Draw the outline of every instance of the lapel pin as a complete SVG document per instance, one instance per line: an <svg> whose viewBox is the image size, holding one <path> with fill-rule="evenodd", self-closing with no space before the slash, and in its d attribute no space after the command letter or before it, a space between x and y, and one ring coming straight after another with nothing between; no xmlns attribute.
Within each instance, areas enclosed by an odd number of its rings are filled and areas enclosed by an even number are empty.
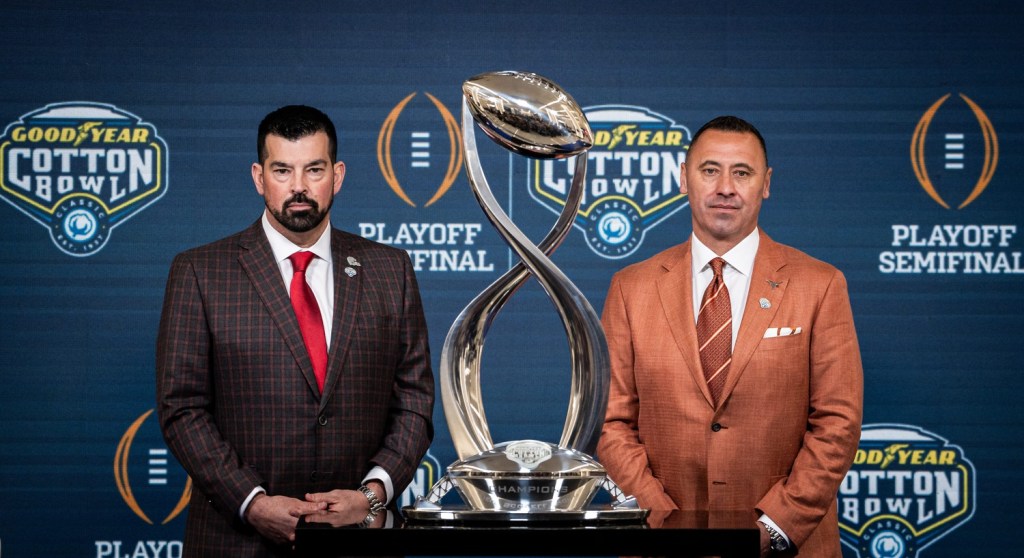
<svg viewBox="0 0 1024 558"><path fill-rule="evenodd" d="M766 298L760 298L759 303L761 308L764 309L768 309L772 306L771 305L770 301Z"/></svg>
<svg viewBox="0 0 1024 558"><path fill-rule="evenodd" d="M783 283L781 282L776 282L769 279L770 280L766 280L768 284L769 284L771 289L774 289L778 287Z"/></svg>
<svg viewBox="0 0 1024 558"><path fill-rule="evenodd" d="M355 257L349 256L348 255L347 260L347 261L350 266L361 266L361 265Z"/></svg>
<svg viewBox="0 0 1024 558"><path fill-rule="evenodd" d="M346 267L344 271L349 277L353 277L357 274L356 270L351 267Z"/></svg>

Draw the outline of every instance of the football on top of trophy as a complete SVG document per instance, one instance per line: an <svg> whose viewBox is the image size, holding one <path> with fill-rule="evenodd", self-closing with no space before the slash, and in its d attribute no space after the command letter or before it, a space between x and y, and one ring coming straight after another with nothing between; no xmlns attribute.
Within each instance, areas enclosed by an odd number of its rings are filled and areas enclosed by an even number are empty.
<svg viewBox="0 0 1024 558"><path fill-rule="evenodd" d="M550 80L534 73L515 71L500 71L480 74L465 81L463 85L465 100L474 119L485 133L500 145L518 154L538 159L561 159L584 153L593 146L593 134L585 115L574 99L559 86Z"/></svg>

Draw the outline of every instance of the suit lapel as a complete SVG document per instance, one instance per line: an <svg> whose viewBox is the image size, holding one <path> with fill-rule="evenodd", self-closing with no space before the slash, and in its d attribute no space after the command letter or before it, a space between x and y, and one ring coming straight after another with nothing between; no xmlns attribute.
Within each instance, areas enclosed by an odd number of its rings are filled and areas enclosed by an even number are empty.
<svg viewBox="0 0 1024 558"><path fill-rule="evenodd" d="M239 241L240 251L239 262L265 305L282 336L296 360L311 390L319 397L319 391L313 370L287 290L284 286L279 266L274 257L273 252L263 230L261 221L257 220L242 236Z"/></svg>
<svg viewBox="0 0 1024 558"><path fill-rule="evenodd" d="M672 336L682 355L692 379L701 391L709 405L712 405L712 398L706 382L700 362L694 317L691 270L691 256L690 241L685 241L672 256L662 264L665 271L657 280L657 287L663 310Z"/></svg>
<svg viewBox="0 0 1024 558"><path fill-rule="evenodd" d="M363 265L364 255L351 244L344 233L332 228L331 246L332 250L334 289L334 307L327 376L321 406L327 403L342 373L358 312L358 308L365 272Z"/></svg>
<svg viewBox="0 0 1024 558"><path fill-rule="evenodd" d="M733 357L721 400L725 402L738 382L758 345L761 341L765 331L778 311L789 283L789 275L784 271L785 261L779 246L762 231L760 235L759 246L750 280L750 285L738 336L734 346Z"/></svg>

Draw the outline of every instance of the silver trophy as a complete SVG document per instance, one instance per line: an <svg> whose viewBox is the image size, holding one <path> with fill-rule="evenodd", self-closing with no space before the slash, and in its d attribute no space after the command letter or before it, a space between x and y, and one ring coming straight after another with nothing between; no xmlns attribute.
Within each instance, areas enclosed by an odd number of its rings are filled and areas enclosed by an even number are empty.
<svg viewBox="0 0 1024 558"><path fill-rule="evenodd" d="M452 440L460 459L448 467L446 475L435 484L428 495L404 510L408 519L434 521L506 520L511 521L593 521L643 520L647 511L638 509L635 500L622 494L593 456L603 423L611 374L606 340L598 316L581 292L548 258L569 232L583 196L587 163L586 151L593 146L592 132L583 111L571 97L555 83L536 74L508 71L480 74L463 83L462 137L469 183L482 209L520 261L471 301L452 325L441 353L440 370L443 406ZM559 444L532 440L520 440L494 444L482 405L480 367L486 333L503 306L531 274L538 280L559 314L569 341L571 368L570 402ZM498 144L520 155L543 159L576 157L574 174L567 199L558 219L539 245L534 245L507 216L495 198L484 176L474 134L473 120ZM440 500L454 487L468 506L444 506ZM609 506L590 506L600 487L608 491L614 501Z"/></svg>

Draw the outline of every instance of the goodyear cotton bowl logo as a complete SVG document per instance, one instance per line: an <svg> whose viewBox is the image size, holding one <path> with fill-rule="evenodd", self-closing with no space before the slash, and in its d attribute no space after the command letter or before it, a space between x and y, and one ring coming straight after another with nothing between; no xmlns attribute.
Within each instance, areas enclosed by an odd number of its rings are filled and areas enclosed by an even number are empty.
<svg viewBox="0 0 1024 558"><path fill-rule="evenodd" d="M584 233L587 244L596 254L609 259L619 259L630 255L640 246L646 233L672 214L686 206L685 196L680 192L679 173L690 142L690 131L665 116L641 107L603 105L583 109L594 132L595 145L588 153L587 183L575 224ZM530 195L537 201L557 213L565 203L576 161L572 158L561 160L538 160L530 162L528 174Z"/></svg>
<svg viewBox="0 0 1024 558"><path fill-rule="evenodd" d="M951 208L950 199L957 209L962 209L974 201L985 189L993 177L999 158L998 140L993 126L988 117L976 103L965 95L959 94L960 103L945 104L952 94L947 94L935 102L923 115L916 126L911 143L911 162L918 181L927 194L937 203L947 209Z"/></svg>
<svg viewBox="0 0 1024 558"><path fill-rule="evenodd" d="M55 103L25 115L8 125L0 139L0 195L9 203L48 229L55 245L67 254L80 257L94 254L103 248L109 239L111 230L161 197L166 191L168 158L166 145L153 126L134 115L111 105L85 102Z"/></svg>
<svg viewBox="0 0 1024 558"><path fill-rule="evenodd" d="M859 448L852 467L841 486L839 497L840 532L843 543L854 549L860 558L911 558L970 519L975 511L975 469L959 447L932 433L915 426L895 424L864 425Z"/></svg>

